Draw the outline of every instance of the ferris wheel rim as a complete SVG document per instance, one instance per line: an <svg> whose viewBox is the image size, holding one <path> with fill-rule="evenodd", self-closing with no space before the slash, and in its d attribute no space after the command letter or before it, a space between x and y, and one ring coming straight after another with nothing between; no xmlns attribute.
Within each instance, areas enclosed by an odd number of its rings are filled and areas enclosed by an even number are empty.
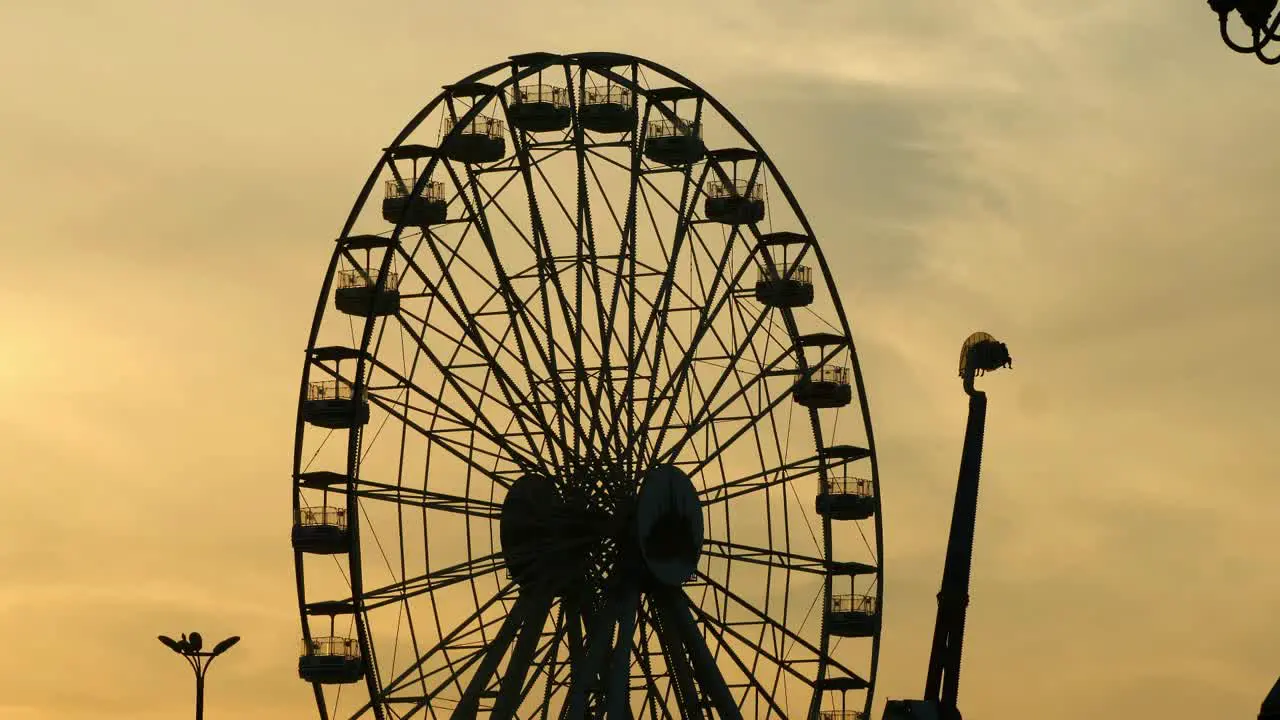
<svg viewBox="0 0 1280 720"><path fill-rule="evenodd" d="M631 63L653 70L691 89L759 153L760 160L767 167L772 184L781 191L808 236L812 238L811 249L821 268L825 286L830 290L829 297L845 337L849 339L848 348L870 454L872 484L877 497L879 493L878 471L866 392L847 317L819 242L799 204L769 155L735 116L712 95L685 77L663 66L635 56L610 54ZM392 149L400 146L447 97L441 92L411 120L379 159L357 199L339 237L346 238L390 159ZM553 66L569 66L594 53L546 57L540 66L531 65L492 88L491 97L518 83L522 79ZM308 353L314 350L340 254L336 249L323 283L308 344ZM877 598L882 608L883 588L883 540L880 516L878 511L875 522L877 574ZM294 553L301 613L305 613L305 592L301 553ZM471 82L512 66L510 62L501 62L471 74L459 82ZM302 436L305 426L300 410L295 445L295 475L301 455ZM872 668L868 679L874 688L880 635L878 631L873 638ZM368 351L373 320L367 321L360 347L361 355ZM810 408L809 413L815 428L815 440L820 446L824 445L816 419L817 411ZM426 171L416 180L420 183L431 176L431 170L438 160L432 157ZM825 516L822 520L824 538L829 540L831 519ZM302 382L305 390L311 368L309 361L304 366ZM401 222L393 231L391 240L398 239L405 227ZM799 334L792 320L787 331L794 340ZM293 501L296 512L300 501L300 493L294 491ZM821 634L824 650L829 637L825 627ZM483 106L477 106L468 117L474 117ZM829 541L824 553L830 557ZM381 272L386 272L388 254ZM304 621L304 638L308 632ZM637 94L643 90L635 86Z"/></svg>

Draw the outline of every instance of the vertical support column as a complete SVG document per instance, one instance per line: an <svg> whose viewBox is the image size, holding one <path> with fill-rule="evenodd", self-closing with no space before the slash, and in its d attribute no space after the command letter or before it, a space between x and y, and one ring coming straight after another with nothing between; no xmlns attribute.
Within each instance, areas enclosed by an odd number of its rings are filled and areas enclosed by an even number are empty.
<svg viewBox="0 0 1280 720"><path fill-rule="evenodd" d="M940 709L955 708L957 703L962 646L970 580L980 470L987 403L985 393L974 391L970 394L969 411L941 588L938 597L938 610L924 698L938 702Z"/></svg>

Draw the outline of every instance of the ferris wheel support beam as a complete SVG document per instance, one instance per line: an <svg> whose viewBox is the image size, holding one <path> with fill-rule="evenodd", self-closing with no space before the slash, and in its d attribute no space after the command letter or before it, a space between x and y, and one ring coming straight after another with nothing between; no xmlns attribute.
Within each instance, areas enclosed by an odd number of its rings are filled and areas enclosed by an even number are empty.
<svg viewBox="0 0 1280 720"><path fill-rule="evenodd" d="M595 684L599 677L599 669L613 649L613 640L620 617L624 610L624 593L615 592L603 608L596 614L591 630L584 639L587 646L585 652L581 652L574 661L571 670L572 677L563 717L567 720L580 720L586 717L587 701L589 686Z"/></svg>
<svg viewBox="0 0 1280 720"><path fill-rule="evenodd" d="M638 589L633 586L625 592L622 604L622 611L619 617L618 630L609 667L609 684L607 690L608 718L625 718L629 708L630 659L637 616L639 612L640 596Z"/></svg>
<svg viewBox="0 0 1280 720"><path fill-rule="evenodd" d="M678 707L683 720L704 720L698 692L693 682L694 676L689 658L678 634L671 625L673 618L667 617L661 599L653 594L649 594L650 614L664 660L672 676L672 687L675 692Z"/></svg>
<svg viewBox="0 0 1280 720"><path fill-rule="evenodd" d="M511 657L503 674L498 694L491 713L492 720L511 720L519 706L523 696L524 682L538 649L538 643L550 612L553 598L549 595L539 595L534 597L528 610L522 619L520 628Z"/></svg>
<svg viewBox="0 0 1280 720"><path fill-rule="evenodd" d="M479 666L470 680L466 689L451 715L452 720L466 720L477 716L480 695L486 691L509 646L519 631L523 635L522 628L533 622L528 595L520 593L517 598L497 634L487 647Z"/></svg>
<svg viewBox="0 0 1280 720"><path fill-rule="evenodd" d="M669 622L674 619L676 625L675 629L693 664L693 668L703 688L707 690L721 720L741 720L742 715L727 686L725 680L707 646L705 640L698 630L690 610L690 600L680 588L669 588L660 592L660 604L665 607L663 613Z"/></svg>

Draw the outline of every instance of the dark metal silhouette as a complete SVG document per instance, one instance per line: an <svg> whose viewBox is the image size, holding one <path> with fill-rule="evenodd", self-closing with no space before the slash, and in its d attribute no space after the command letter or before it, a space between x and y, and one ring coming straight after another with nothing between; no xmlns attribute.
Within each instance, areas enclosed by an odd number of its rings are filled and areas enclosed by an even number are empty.
<svg viewBox="0 0 1280 720"><path fill-rule="evenodd" d="M1258 720L1280 720L1280 679L1278 679L1261 705L1260 712L1258 716Z"/></svg>
<svg viewBox="0 0 1280 720"><path fill-rule="evenodd" d="M1280 64L1280 51L1269 52L1272 43L1280 38L1280 13L1276 13L1277 0L1208 0L1208 4L1213 11L1218 14L1221 37L1226 45L1237 52L1245 54L1254 54L1259 60L1268 65ZM1238 17L1249 39L1245 42L1238 41L1231 27L1233 14Z"/></svg>
<svg viewBox="0 0 1280 720"><path fill-rule="evenodd" d="M938 608L923 701L891 701L886 705L885 720L962 720L957 704L964 630L968 602L979 484L987 403L985 393L974 389L974 379L989 371L1013 366L1007 346L984 332L971 334L962 346L959 367L964 389L969 398L969 408L950 532L938 603Z"/></svg>
<svg viewBox="0 0 1280 720"><path fill-rule="evenodd" d="M312 685L321 719L446 714L458 717L627 717L704 716L854 720L870 710L877 676L882 603L879 480L869 410L852 334L817 236L767 153L711 94L666 67L630 55L593 52L518 55L447 86L384 148L337 240L316 308L302 379L294 453L293 544L303 643L298 675Z"/></svg>
<svg viewBox="0 0 1280 720"><path fill-rule="evenodd" d="M157 636L160 642L183 657L190 665L195 675L196 685L196 703L195 716L196 720L202 720L203 716L205 678L209 667L215 658L227 651L240 640L240 636L231 636L217 643L211 650L203 651L203 638L199 632L181 635L181 639L176 641L165 635Z"/></svg>

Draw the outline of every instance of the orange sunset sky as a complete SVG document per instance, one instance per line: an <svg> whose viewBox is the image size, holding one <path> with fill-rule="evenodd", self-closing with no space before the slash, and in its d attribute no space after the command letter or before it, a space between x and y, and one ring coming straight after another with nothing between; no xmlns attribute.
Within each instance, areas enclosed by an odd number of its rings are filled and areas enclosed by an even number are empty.
<svg viewBox="0 0 1280 720"><path fill-rule="evenodd" d="M886 606L879 699L921 693L966 409L954 363L968 333L984 329L1009 343L1016 367L987 379L990 407L961 707L974 719L1250 718L1280 671L1280 474L1277 355L1280 260L1271 205L1280 194L1280 71L1226 50L1204 2L1076 0L941 0L545 2L216 2L45 0L0 8L0 234L6 266L0 284L0 438L5 496L0 505L0 720L160 720L190 713L191 673L154 639L158 633L245 637L210 675L208 718L315 718L311 689L296 678L298 619L289 536L291 455L302 353L332 243L380 150L441 86L517 52L615 50L653 59L689 77L723 101L769 152L823 240L858 346L879 446L885 529Z"/></svg>

